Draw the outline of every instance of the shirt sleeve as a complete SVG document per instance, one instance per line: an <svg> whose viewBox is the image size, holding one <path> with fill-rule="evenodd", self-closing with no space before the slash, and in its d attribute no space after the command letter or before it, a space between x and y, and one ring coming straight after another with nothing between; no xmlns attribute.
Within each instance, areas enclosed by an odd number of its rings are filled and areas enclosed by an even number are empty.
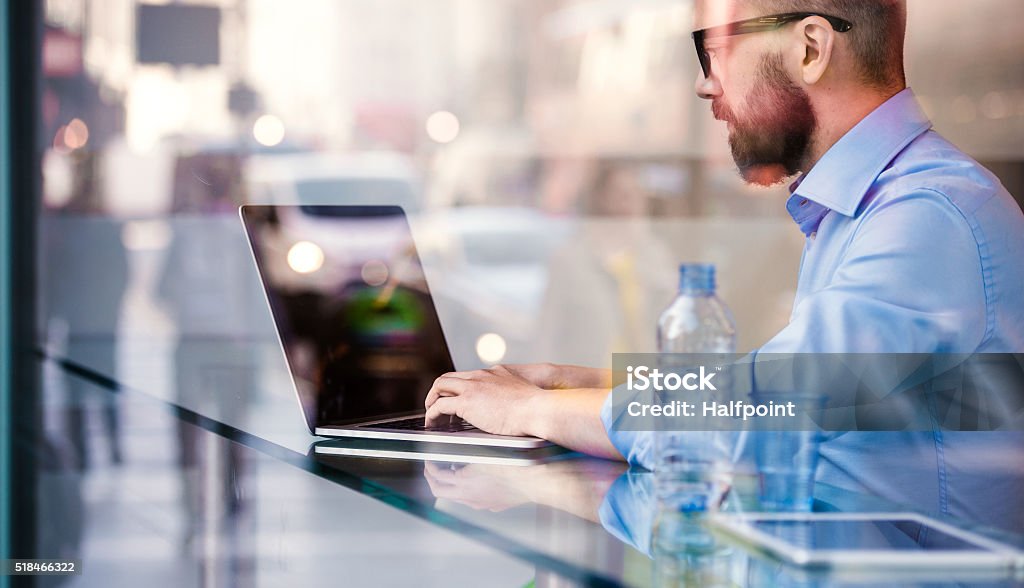
<svg viewBox="0 0 1024 588"><path fill-rule="evenodd" d="M870 204L862 214L868 215L852 238L828 286L805 297L795 309L790 324L759 350L765 353L971 353L980 345L987 331L986 291L978 243L967 219L943 194L924 188L877 205Z"/></svg>
<svg viewBox="0 0 1024 588"><path fill-rule="evenodd" d="M611 391L606 398L601 411L601 420L605 430L611 442L628 463L646 468L650 470L654 470L653 455L654 435L653 431L636 431L620 430L614 426L616 418L621 418L622 414L615 415L613 408L613 399L615 392ZM625 384L619 386L620 393L627 393Z"/></svg>
<svg viewBox="0 0 1024 588"><path fill-rule="evenodd" d="M794 310L790 324L757 351L755 357L771 354L830 353L972 353L982 342L988 330L986 289L979 248L971 226L961 212L941 193L925 189L909 193L881 204L869 204L859 230L854 234L828 286L805 297ZM610 393L601 411L602 422L613 445L629 463L653 469L655 435L651 432L618 430L614 425L617 418Z"/></svg>
<svg viewBox="0 0 1024 588"><path fill-rule="evenodd" d="M624 473L610 486L598 511L599 521L609 533L646 555L651 556L651 542L657 510L649 507L655 498L650 473L641 473L631 469Z"/></svg>

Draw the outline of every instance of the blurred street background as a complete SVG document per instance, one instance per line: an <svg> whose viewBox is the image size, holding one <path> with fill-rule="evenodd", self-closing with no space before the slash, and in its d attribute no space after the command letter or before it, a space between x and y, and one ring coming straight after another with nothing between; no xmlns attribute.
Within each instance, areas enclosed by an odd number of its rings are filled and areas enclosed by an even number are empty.
<svg viewBox="0 0 1024 588"><path fill-rule="evenodd" d="M42 0L44 21L39 139L44 146L42 211L39 221L39 338L46 350L142 393L302 450L308 441L237 212L241 204L399 204L406 210L449 345L460 370L506 362L549 361L609 366L612 353L654 351L656 318L673 296L679 262L716 263L721 295L736 314L740 352L756 348L788 322L803 239L784 209L786 187L752 188L741 182L729 153L725 128L692 91L698 68L691 38L692 3L687 0L215 0L151 3L134 0ZM315 482L305 489L228 446L202 442L191 426L155 420L150 410L50 366L44 370L44 421L53 443L54 475L43 479L40 519L77 511L77 529L59 528L39 540L66 542L69 550L144 575L155 560L171 564L183 553L241 559L259 567L285 523L266 524L258 514L285 495L316 502ZM1021 0L909 1L908 78L938 131L996 173L1019 202L1024 196L1024 36L1020 34ZM203 536L227 531L207 525L215 512L250 513L229 531L241 540L216 544L226 553L203 552ZM150 514L105 509L112 497L143 496ZM309 249L285 260L296 273L308 273ZM238 492L240 478L257 479L262 497ZM175 538L155 545L131 539L154 531ZM530 580L514 562L502 569L518 583ZM243 569L230 583L257 583ZM317 536L293 538L298 546L315 546Z"/></svg>

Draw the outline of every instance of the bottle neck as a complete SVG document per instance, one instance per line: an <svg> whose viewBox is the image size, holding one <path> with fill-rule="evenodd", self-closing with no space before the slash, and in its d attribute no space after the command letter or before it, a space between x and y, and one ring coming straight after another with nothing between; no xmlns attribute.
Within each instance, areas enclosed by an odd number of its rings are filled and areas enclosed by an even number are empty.
<svg viewBox="0 0 1024 588"><path fill-rule="evenodd" d="M679 294L691 296L711 296L715 295L715 266L708 264L685 264L680 266L679 287Z"/></svg>
<svg viewBox="0 0 1024 588"><path fill-rule="evenodd" d="M712 297L716 294L714 289L687 287L681 286L678 291L679 295L694 297Z"/></svg>

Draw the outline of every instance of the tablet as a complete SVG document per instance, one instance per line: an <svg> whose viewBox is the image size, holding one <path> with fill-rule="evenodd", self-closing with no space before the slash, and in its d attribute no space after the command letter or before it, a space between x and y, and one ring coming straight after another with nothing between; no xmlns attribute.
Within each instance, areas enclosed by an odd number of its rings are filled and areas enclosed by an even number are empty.
<svg viewBox="0 0 1024 588"><path fill-rule="evenodd" d="M798 566L812 568L877 568L973 570L993 570L1010 571L1024 562L1024 553L1005 544L916 513L769 513L715 514L709 520L713 529L738 540L766 554Z"/></svg>

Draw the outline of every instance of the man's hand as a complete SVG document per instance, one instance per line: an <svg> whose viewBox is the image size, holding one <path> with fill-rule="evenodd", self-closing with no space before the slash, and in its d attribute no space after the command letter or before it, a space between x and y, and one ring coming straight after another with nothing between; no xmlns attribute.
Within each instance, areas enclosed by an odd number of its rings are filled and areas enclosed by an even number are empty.
<svg viewBox="0 0 1024 588"><path fill-rule="evenodd" d="M549 363L537 363L535 364L513 364L501 366L538 387L549 390L559 390L585 388L611 388L612 374L610 370L570 365L564 365Z"/></svg>
<svg viewBox="0 0 1024 588"><path fill-rule="evenodd" d="M529 489L518 467L472 464L456 469L451 469L429 461L424 464L424 475L435 498L451 500L465 505L477 510L486 509L496 513L531 501L526 491Z"/></svg>
<svg viewBox="0 0 1024 588"><path fill-rule="evenodd" d="M472 464L456 468L429 462L424 463L424 475L432 492L437 498L451 500L479 510L501 511L528 502L554 507L592 521L599 522L598 511L611 485L629 466L620 462L589 459L564 459L542 464L524 466Z"/></svg>
<svg viewBox="0 0 1024 588"><path fill-rule="evenodd" d="M436 379L425 400L427 424L444 415L455 415L488 433L518 436L538 436L537 432L533 426L538 419L539 411L532 408L539 396L549 393L504 366L496 366L492 368L467 372L453 372L445 374Z"/></svg>
<svg viewBox="0 0 1024 588"><path fill-rule="evenodd" d="M425 400L427 424L432 423L444 415L455 415L488 433L516 436L532 436L546 439L567 448L601 457L622 460L622 456L610 441L600 417L602 407L609 393L610 371L546 364L498 366L492 368L467 372L451 372L436 379Z"/></svg>

